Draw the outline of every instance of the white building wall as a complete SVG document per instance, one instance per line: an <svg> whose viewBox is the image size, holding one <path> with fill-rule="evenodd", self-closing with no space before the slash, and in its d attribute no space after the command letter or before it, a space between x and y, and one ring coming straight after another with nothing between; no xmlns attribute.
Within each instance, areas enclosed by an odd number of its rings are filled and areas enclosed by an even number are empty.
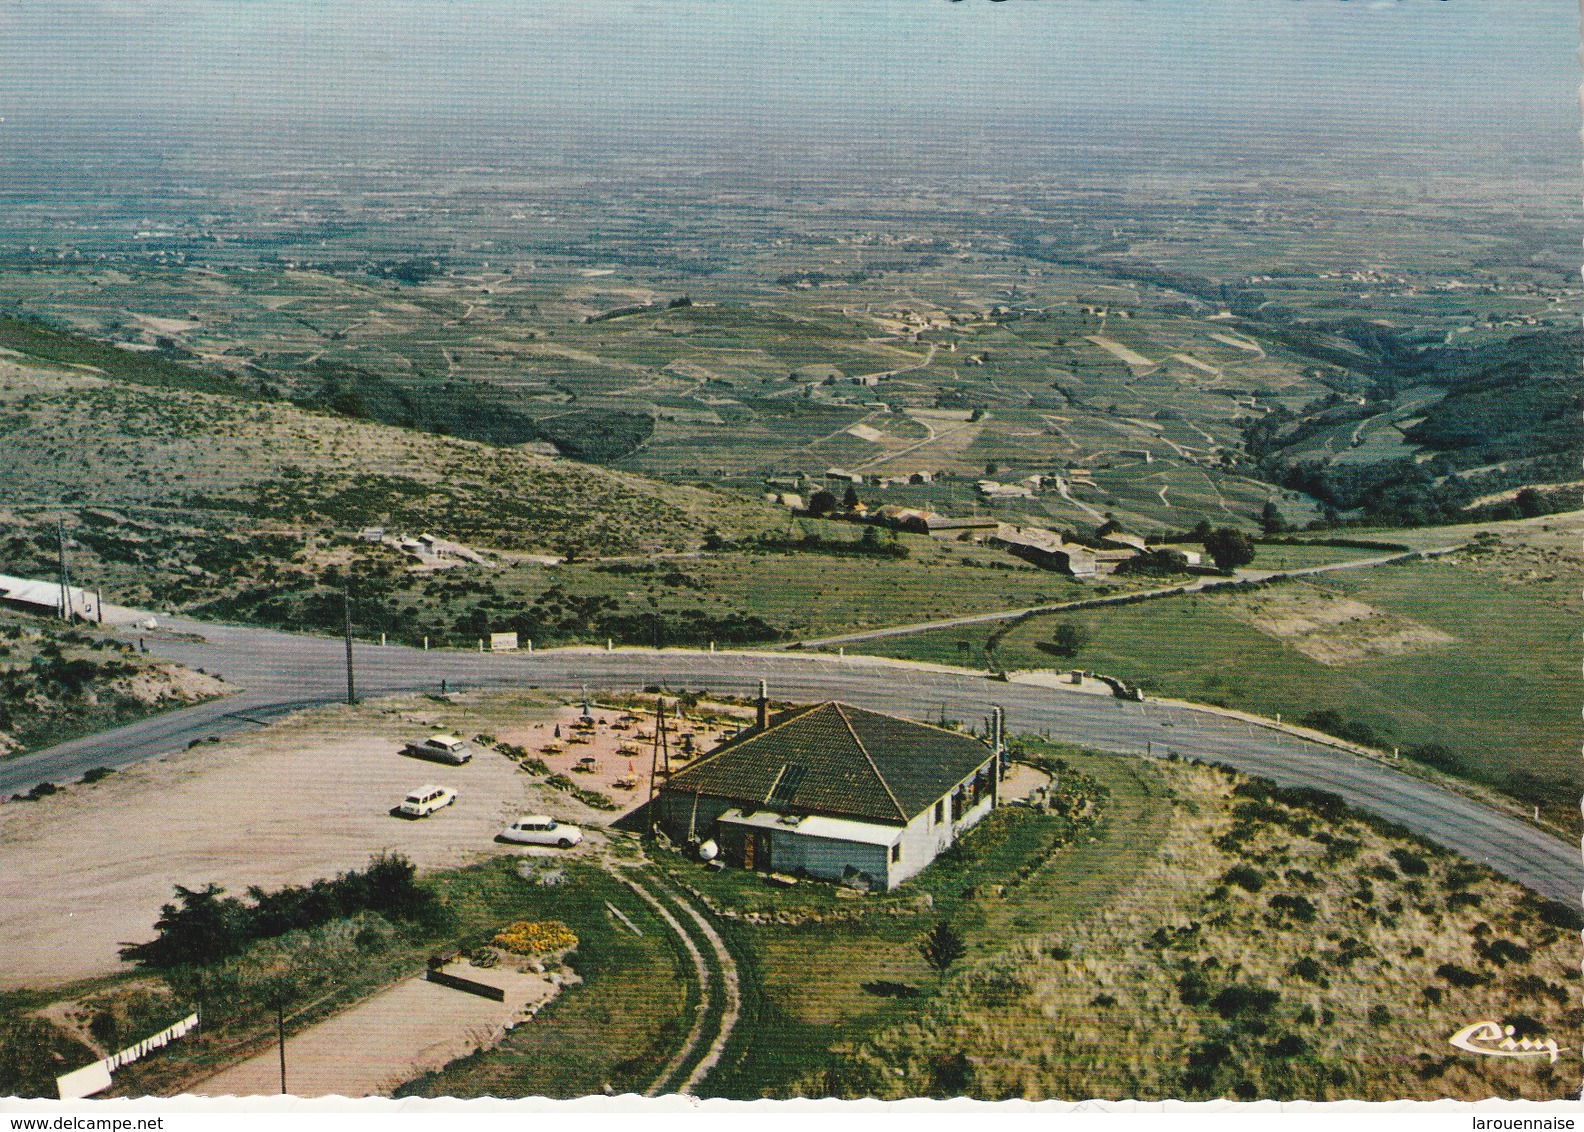
<svg viewBox="0 0 1584 1132"><path fill-rule="evenodd" d="M987 794L954 823L951 817L951 795L959 786L971 786L977 770L944 794L938 803L943 809L942 821L935 822L936 805L931 806L915 818L905 827L901 841L901 859L890 864L888 887L893 888L924 869L957 838L986 816L993 808L994 794Z"/></svg>

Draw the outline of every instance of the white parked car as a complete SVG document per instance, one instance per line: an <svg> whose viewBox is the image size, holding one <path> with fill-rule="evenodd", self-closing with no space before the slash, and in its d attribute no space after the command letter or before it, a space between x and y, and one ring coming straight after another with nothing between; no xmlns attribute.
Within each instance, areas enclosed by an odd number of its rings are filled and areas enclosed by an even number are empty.
<svg viewBox="0 0 1584 1132"><path fill-rule="evenodd" d="M399 806L399 812L406 816L417 818L425 817L455 802L458 796L455 789L440 785L426 784L408 794Z"/></svg>
<svg viewBox="0 0 1584 1132"><path fill-rule="evenodd" d="M507 841L528 844L553 845L565 849L580 843L584 835L578 827L558 822L549 816L541 815L526 815L519 818L500 833L500 838Z"/></svg>
<svg viewBox="0 0 1584 1132"><path fill-rule="evenodd" d="M403 749L402 754L413 757L422 758L451 765L463 765L472 759L472 752L468 744L455 736L444 734L436 734L421 742L409 743Z"/></svg>

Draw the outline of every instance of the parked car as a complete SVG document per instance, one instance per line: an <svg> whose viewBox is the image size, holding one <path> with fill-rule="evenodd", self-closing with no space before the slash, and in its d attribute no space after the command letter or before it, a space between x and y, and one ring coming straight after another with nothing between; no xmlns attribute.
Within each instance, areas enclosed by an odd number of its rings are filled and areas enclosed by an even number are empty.
<svg viewBox="0 0 1584 1132"><path fill-rule="evenodd" d="M498 835L502 840L527 844L553 845L565 849L580 843L584 835L578 827L561 823L546 815L525 815L516 820Z"/></svg>
<svg viewBox="0 0 1584 1132"><path fill-rule="evenodd" d="M458 796L457 791L450 787L432 784L426 784L409 793L399 806L399 812L405 816L416 818L425 817L455 802Z"/></svg>
<svg viewBox="0 0 1584 1132"><path fill-rule="evenodd" d="M402 749L402 754L412 757L421 758L452 765L463 765L472 759L472 751L468 744L457 737L445 734L435 734L420 742L409 743Z"/></svg>

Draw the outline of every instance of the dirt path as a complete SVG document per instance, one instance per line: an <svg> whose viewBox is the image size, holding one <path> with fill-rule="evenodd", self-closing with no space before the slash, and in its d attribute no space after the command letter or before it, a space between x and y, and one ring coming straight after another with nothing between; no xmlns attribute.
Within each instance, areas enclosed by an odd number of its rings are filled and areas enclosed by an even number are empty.
<svg viewBox="0 0 1584 1132"><path fill-rule="evenodd" d="M677 1090L682 1094L691 1094L720 1060L730 1035L740 1015L742 1003L739 972L733 959L719 934L706 917L686 898L678 896L676 900L681 908L698 927L713 951L721 971L725 1002L717 1033L704 1057L695 1067L686 1080Z"/></svg>
<svg viewBox="0 0 1584 1132"><path fill-rule="evenodd" d="M682 942L692 961L700 990L700 998L695 1007L695 1019L684 1041L643 1095L652 1097L659 1095L667 1084L681 1069L700 1043L707 1014L711 985L708 967L697 944L661 899L629 877L617 874L618 878L648 904Z"/></svg>
<svg viewBox="0 0 1584 1132"><path fill-rule="evenodd" d="M530 1006L546 1002L559 989L542 976L494 969L469 976L502 988L507 994L503 1003L415 978L378 994L294 1036L286 1042L286 1086L293 1095L303 1097L339 1096L360 1097L388 1095L403 1083L499 1040L508 1025ZM251 1096L280 1094L279 1047L273 1047L193 1086L191 1091L198 1096Z"/></svg>

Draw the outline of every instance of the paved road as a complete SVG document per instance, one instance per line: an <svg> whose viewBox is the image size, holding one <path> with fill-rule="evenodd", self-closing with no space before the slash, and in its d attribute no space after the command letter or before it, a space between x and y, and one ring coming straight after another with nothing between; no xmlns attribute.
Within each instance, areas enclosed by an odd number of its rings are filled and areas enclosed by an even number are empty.
<svg viewBox="0 0 1584 1132"><path fill-rule="evenodd" d="M568 649L525 654L491 654L358 645L357 672L359 694L438 689L442 678L453 688L534 686L562 693L580 688L637 690L648 684L751 695L763 677L777 699L802 700L833 698L918 719L951 718L977 723L1001 704L1014 731L1043 731L1057 738L1122 752L1167 751L1217 760L1286 784L1320 787L1479 861L1549 897L1577 906L1584 881L1579 849L1505 814L1349 753L1205 712L994 681L967 672L827 654ZM0 763L0 793L22 790L41 780L65 782L96 766L119 766L182 749L192 740L235 732L308 704L332 702L345 696L342 642L260 629L176 621L170 628L187 636L164 634L150 640L151 650L192 667L202 666L244 687L238 695Z"/></svg>

